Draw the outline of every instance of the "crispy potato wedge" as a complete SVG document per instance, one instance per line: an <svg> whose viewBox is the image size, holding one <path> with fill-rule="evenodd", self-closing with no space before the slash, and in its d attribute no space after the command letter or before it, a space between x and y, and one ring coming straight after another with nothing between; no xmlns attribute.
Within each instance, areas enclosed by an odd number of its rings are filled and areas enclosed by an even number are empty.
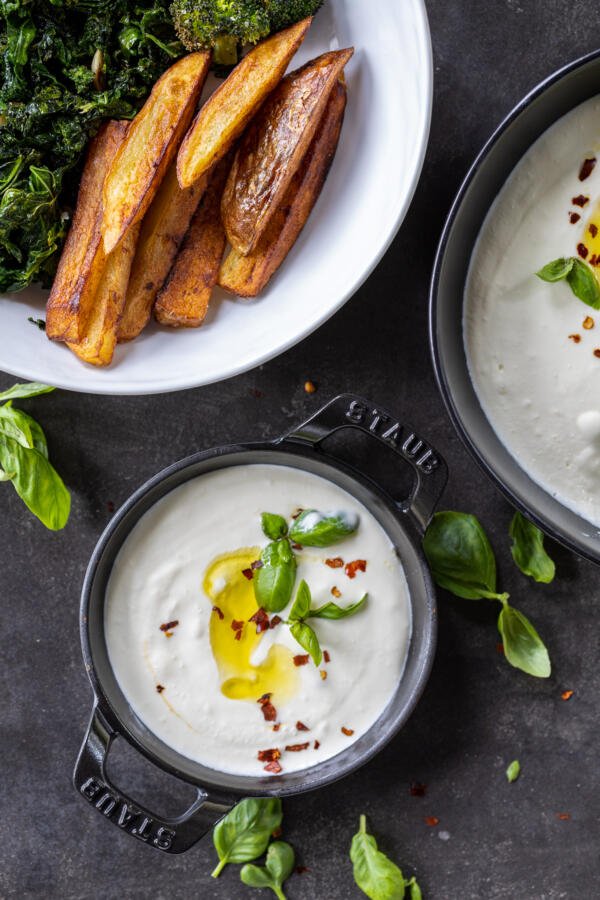
<svg viewBox="0 0 600 900"><path fill-rule="evenodd" d="M130 273L140 227L139 222L131 226L117 246L108 256L94 299L94 303L83 334L77 342L67 342L68 347L83 361L96 366L108 366L112 360L117 340L118 323L123 310Z"/></svg>
<svg viewBox="0 0 600 900"><path fill-rule="evenodd" d="M231 163L229 155L219 163L211 174L206 191L183 242L172 269L164 286L158 295L154 309L155 318L162 324L178 327L196 327L201 325L206 315L213 288L216 282L227 241L220 214L221 198Z"/></svg>
<svg viewBox="0 0 600 900"><path fill-rule="evenodd" d="M234 248L244 255L252 252L280 203L313 138L332 90L353 52L352 48L326 53L285 77L270 95L247 130L239 143L225 189L222 202L222 217L228 239Z"/></svg>
<svg viewBox="0 0 600 900"><path fill-rule="evenodd" d="M79 340L80 330L90 311L105 264L105 257L101 234L101 203L103 182L117 151L125 138L129 123L124 121L109 121L102 126L90 143L82 176L75 210L46 307L46 336L52 340Z"/></svg>
<svg viewBox="0 0 600 900"><path fill-rule="evenodd" d="M255 251L245 256L233 248L223 262L219 273L218 284L228 291L242 297L255 297L265 286L291 249L302 229L320 193L336 151L344 115L346 100L346 88L339 80L331 93L316 134L299 168L296 172L281 203L272 217Z"/></svg>
<svg viewBox="0 0 600 900"><path fill-rule="evenodd" d="M203 194L207 178L202 179L190 188L183 190L178 185L175 162L173 162L141 224L141 228L126 295L125 306L118 328L118 342L133 340L148 323L156 297L170 271L182 241Z"/></svg>
<svg viewBox="0 0 600 900"><path fill-rule="evenodd" d="M104 216L102 226L104 249L107 254L114 248L130 226L141 219L150 205L190 123L210 64L210 53L203 51L185 56L168 69L157 81L144 105L131 124L126 139L115 156L104 183L103 196Z"/></svg>
<svg viewBox="0 0 600 900"><path fill-rule="evenodd" d="M188 187L195 182L228 152L264 100L280 81L292 57L300 45L313 19L307 18L259 43L240 62L229 76L200 109L179 150L177 164L178 179L182 188Z"/></svg>

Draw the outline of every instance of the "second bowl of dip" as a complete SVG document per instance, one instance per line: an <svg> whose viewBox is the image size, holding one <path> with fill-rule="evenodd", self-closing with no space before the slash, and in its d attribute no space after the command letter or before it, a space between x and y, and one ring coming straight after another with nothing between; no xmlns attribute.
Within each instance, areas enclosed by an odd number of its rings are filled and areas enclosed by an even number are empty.
<svg viewBox="0 0 600 900"><path fill-rule="evenodd" d="M89 728L75 768L74 785L86 800L114 824L149 845L171 853L188 849L243 796L281 796L315 789L348 774L369 760L403 725L421 694L431 666L435 641L435 599L420 540L446 482L446 467L440 456L407 425L362 398L342 394L284 437L273 442L237 445L201 452L166 469L139 489L113 518L96 547L85 578L82 598L81 629L84 658L96 697ZM324 651L317 666L289 629L290 604L278 615L260 613L253 589L266 539L261 529L261 512L283 515L290 524L290 538L303 508L307 528L313 527L308 510L333 511L348 533L335 544L292 545L297 563L293 596L304 578L313 592L312 610L331 602L344 608L369 595L359 612L340 621L309 618ZM120 735L159 767L197 786L197 800L183 816L166 820L136 803L111 782L105 768L111 744ZM414 484L406 500L325 451L323 442L341 429L359 429L413 468Z"/></svg>
<svg viewBox="0 0 600 900"><path fill-rule="evenodd" d="M455 427L476 460L514 504L554 538L596 563L600 561L600 313L576 298L565 281L553 284L540 280L535 273L556 257L575 257L593 276L598 262L598 204L600 200L600 117L600 53L596 52L561 69L533 90L502 123L478 156L461 187L445 225L434 268L430 300L430 338L438 384Z"/></svg>

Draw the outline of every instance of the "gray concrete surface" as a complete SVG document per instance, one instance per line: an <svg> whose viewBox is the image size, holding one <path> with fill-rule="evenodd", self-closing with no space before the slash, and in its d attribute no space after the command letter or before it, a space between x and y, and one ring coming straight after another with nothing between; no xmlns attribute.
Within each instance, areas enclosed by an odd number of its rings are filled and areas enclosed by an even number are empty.
<svg viewBox="0 0 600 900"><path fill-rule="evenodd" d="M169 396L116 399L58 393L26 404L47 430L53 458L73 493L73 517L63 534L51 535L27 514L9 485L0 485L0 541L2 568L3 768L0 897L88 900L128 898L227 900L253 896L231 866L217 883L208 876L216 858L209 838L181 857L166 857L117 832L75 795L69 779L93 698L81 662L78 629L78 598L85 565L113 505L119 505L137 485L166 464L193 451L237 439L274 437L339 390L357 390L406 416L444 452L452 472L444 506L477 512L494 540L502 586L538 626L550 649L555 672L549 681L536 681L511 669L497 653L494 605L459 601L440 592L439 649L430 683L409 725L374 762L336 786L285 802L284 833L309 871L287 882L290 900L334 900L361 896L353 884L347 849L361 812L366 812L383 848L411 874L415 872L428 900L585 900L600 896L598 856L599 822L598 746L600 683L598 641L599 570L553 544L559 574L553 586L534 586L512 566L508 546L509 507L467 455L448 422L435 387L427 344L427 290L436 241L452 198L476 151L498 122L526 92L558 66L597 47L600 21L596 3L561 0L428 0L436 78L432 133L425 166L414 203L394 244L372 277L350 302L316 334L268 365L222 384ZM132 750L120 749L113 760L114 778L134 795L166 811L182 810L190 792L139 760ZM509 786L503 772L513 757L521 760L522 778ZM425 797L411 797L408 785L415 780L428 785ZM319 386L313 397L302 391L306 377ZM560 700L564 689L575 691L569 702ZM2 389L15 379L1 376Z"/></svg>

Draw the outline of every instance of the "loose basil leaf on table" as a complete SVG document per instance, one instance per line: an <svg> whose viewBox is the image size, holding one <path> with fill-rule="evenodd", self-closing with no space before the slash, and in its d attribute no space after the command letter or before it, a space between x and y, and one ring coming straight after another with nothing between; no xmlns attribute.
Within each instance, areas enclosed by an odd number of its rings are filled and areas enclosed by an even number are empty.
<svg viewBox="0 0 600 900"><path fill-rule="evenodd" d="M562 280L566 280L575 296L594 309L600 309L600 286L592 270L587 264L577 257L567 257L554 260L543 267L535 274L542 280L553 283Z"/></svg>
<svg viewBox="0 0 600 900"><path fill-rule="evenodd" d="M270 888L279 900L287 900L281 886L293 871L295 856L293 849L288 843L281 841L276 841L269 846L264 867L248 864L243 867L240 873L240 877L243 883L251 887L264 888Z"/></svg>
<svg viewBox="0 0 600 900"><path fill-rule="evenodd" d="M341 607L331 601L318 608L311 609L307 617L316 618L321 618L331 620L340 620L352 616L362 609L368 598L368 594L365 593L362 598L353 604L346 607Z"/></svg>
<svg viewBox="0 0 600 900"><path fill-rule="evenodd" d="M288 527L285 519L279 515L266 512L261 513L261 525L263 532L270 540L275 541L287 535Z"/></svg>
<svg viewBox="0 0 600 900"><path fill-rule="evenodd" d="M498 618L498 629L502 638L504 653L510 664L532 676L544 678L549 677L551 673L551 665L548 652L542 640L533 626L525 616L513 607L505 600Z"/></svg>
<svg viewBox="0 0 600 900"><path fill-rule="evenodd" d="M213 840L220 862L211 874L216 878L228 863L244 863L255 859L262 855L266 849L273 831L281 825L282 817L282 807L280 798L246 798L236 805L215 827L213 833Z"/></svg>
<svg viewBox="0 0 600 900"><path fill-rule="evenodd" d="M502 599L506 596L496 593L496 567L495 558L489 541L480 523L474 515L455 511L442 511L435 514L425 534L423 541L423 547L436 584L465 599Z"/></svg>
<svg viewBox="0 0 600 900"><path fill-rule="evenodd" d="M52 386L34 382L29 383L19 383L15 384L4 392L0 392L0 402L20 398L25 398L32 397L51 392L56 389Z"/></svg>
<svg viewBox="0 0 600 900"><path fill-rule="evenodd" d="M310 589L306 581L302 579L299 584L294 603L290 611L289 616L290 622L302 620L309 615L311 603L311 594Z"/></svg>
<svg viewBox="0 0 600 900"><path fill-rule="evenodd" d="M296 576L297 563L288 539L284 539L269 543L263 550L260 558L263 566L255 570L253 582L255 595L258 606L269 612L281 612L290 601Z"/></svg>
<svg viewBox="0 0 600 900"><path fill-rule="evenodd" d="M352 513L341 512L331 513L322 513L318 510L310 509L302 512L290 527L289 536L293 542L304 546L326 547L338 542L356 531L359 523L358 516Z"/></svg>
<svg viewBox="0 0 600 900"><path fill-rule="evenodd" d="M300 621L294 621L290 627L290 631L295 640L300 644L300 646L308 652L316 666L319 666L322 660L322 652L317 635L311 627L304 622Z"/></svg>
<svg viewBox="0 0 600 900"><path fill-rule="evenodd" d="M541 530L523 516L520 512L516 512L510 524L509 534L513 541L511 551L515 563L522 572L540 583L551 583L555 576L555 564L544 549L544 536Z"/></svg>
<svg viewBox="0 0 600 900"><path fill-rule="evenodd" d="M359 830L353 837L350 852L350 858L353 864L353 873L356 884L371 900L402 900L405 896L405 887L410 886L411 900L419 900L420 890L414 879L406 880L400 868L378 849L376 839L366 831L366 816L361 814Z"/></svg>
<svg viewBox="0 0 600 900"><path fill-rule="evenodd" d="M71 502L70 495L61 478L45 456L36 449L24 447L21 443L0 432L0 467L8 474L12 475L10 480L18 494L33 514L50 530L59 530L65 526L69 516Z"/></svg>
<svg viewBox="0 0 600 900"><path fill-rule="evenodd" d="M506 770L506 778L509 783L516 781L520 774L521 769L520 764L518 760L513 760L509 765Z"/></svg>

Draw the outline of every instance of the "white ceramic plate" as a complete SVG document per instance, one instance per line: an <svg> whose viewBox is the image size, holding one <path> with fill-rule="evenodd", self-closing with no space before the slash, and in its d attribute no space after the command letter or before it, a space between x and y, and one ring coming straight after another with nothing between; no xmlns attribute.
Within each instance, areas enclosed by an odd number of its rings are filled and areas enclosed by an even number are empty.
<svg viewBox="0 0 600 900"><path fill-rule="evenodd" d="M348 104L339 147L325 187L297 243L262 295L253 301L232 298L219 290L215 292L207 320L200 329L174 331L151 324L136 341L118 347L112 366L104 370L85 365L60 344L52 343L26 319L43 316L46 293L37 287L18 294L0 296L0 368L22 378L44 382L76 391L112 394L140 394L166 392L212 383L252 368L291 347L331 316L360 286L383 255L404 218L420 173L428 136L431 109L432 71L430 38L423 0L378 0L375 14L373 0L326 0L293 64L294 68L326 50L355 45L355 54L347 68Z"/></svg>

